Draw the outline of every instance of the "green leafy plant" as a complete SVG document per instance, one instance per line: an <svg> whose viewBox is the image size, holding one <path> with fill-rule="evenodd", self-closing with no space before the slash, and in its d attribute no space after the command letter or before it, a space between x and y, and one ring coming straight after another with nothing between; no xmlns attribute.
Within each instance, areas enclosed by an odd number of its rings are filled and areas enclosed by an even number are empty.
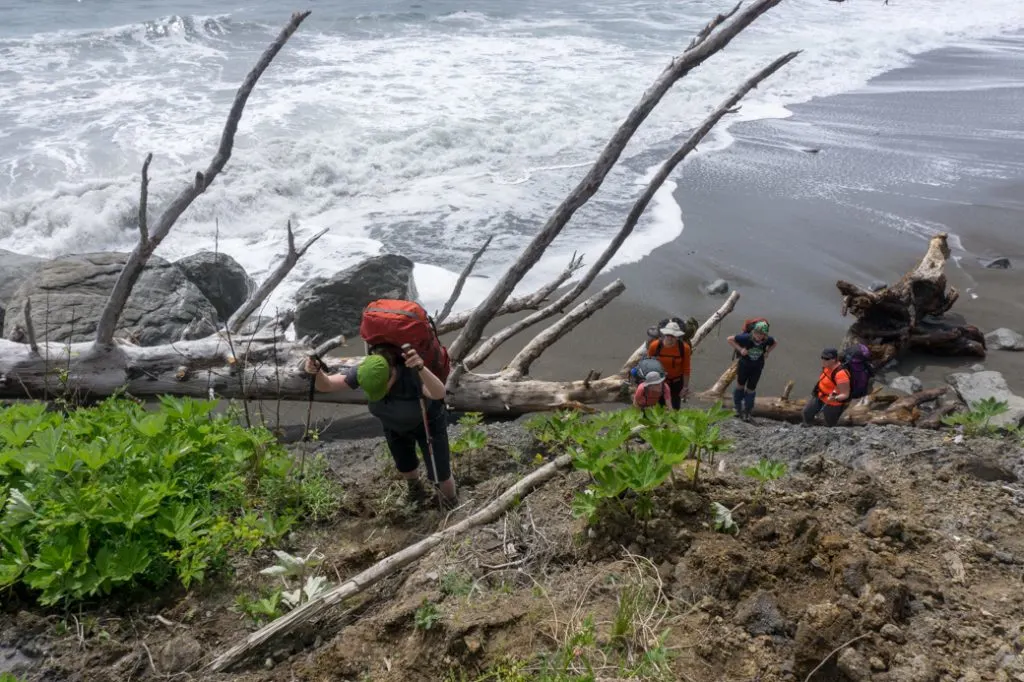
<svg viewBox="0 0 1024 682"><path fill-rule="evenodd" d="M20 403L0 411L0 589L20 584L32 592L43 605L71 601L141 585L160 586L174 579L188 587L224 565L231 551L250 552L282 536L306 510L300 504L283 504L260 493L286 482L293 460L265 428L242 429L226 415L213 415L216 402L162 397L157 411L148 411L133 401L113 397L94 407L57 412L40 403Z"/></svg>
<svg viewBox="0 0 1024 682"><path fill-rule="evenodd" d="M760 496L763 492L767 483L777 480L783 477L787 472L788 467L785 463L763 458L758 461L756 465L742 469L743 474L758 481L758 489L757 494Z"/></svg>
<svg viewBox="0 0 1024 682"><path fill-rule="evenodd" d="M713 502L711 506L713 517L712 526L714 530L721 533L732 534L738 533L739 529L733 517L733 513L736 508L731 509L718 502Z"/></svg>
<svg viewBox="0 0 1024 682"><path fill-rule="evenodd" d="M487 432L481 427L483 414L471 412L464 415L459 419L459 423L462 427L462 432L451 444L451 452L465 459L466 467L466 477L471 476L471 460L473 455L482 451L488 444Z"/></svg>
<svg viewBox="0 0 1024 682"><path fill-rule="evenodd" d="M633 500L631 513L638 519L647 520L653 512L652 493L668 479L674 480L674 469L688 460L694 461L693 485L697 485L700 463L704 459L714 460L714 455L730 447L729 441L722 437L717 423L729 417L729 412L715 406L706 411L696 410L668 411L650 410L644 416L634 409L607 413L590 420L578 422L566 430L565 437L576 468L591 474L592 483L576 495L572 507L575 515L593 523L599 519L609 504L629 512L624 500L630 496Z"/></svg>
<svg viewBox="0 0 1024 682"><path fill-rule="evenodd" d="M421 606L416 609L414 616L414 625L416 629L424 632L432 629L441 619L441 615L435 605L424 598Z"/></svg>
<svg viewBox="0 0 1024 682"><path fill-rule="evenodd" d="M283 592L279 589L271 592L267 596L253 598L243 594L235 597L235 609L251 619L254 625L259 626L268 621L273 620L283 614L280 607Z"/></svg>
<svg viewBox="0 0 1024 682"><path fill-rule="evenodd" d="M1006 401L999 401L991 397L970 404L970 409L966 412L961 412L941 418L944 425L960 428L965 436L972 436L991 435L998 430L990 425L992 418L1006 413L1010 407Z"/></svg>
<svg viewBox="0 0 1024 682"><path fill-rule="evenodd" d="M440 587L442 594L453 596L468 596L472 591L474 582L472 576L461 571L450 571L441 576L441 583Z"/></svg>
<svg viewBox="0 0 1024 682"><path fill-rule="evenodd" d="M324 557L313 549L304 557L294 556L281 550L272 550L280 562L260 571L261 574L281 578L284 589L281 593L281 600L288 608L293 609L318 596L332 587L331 583L319 573Z"/></svg>

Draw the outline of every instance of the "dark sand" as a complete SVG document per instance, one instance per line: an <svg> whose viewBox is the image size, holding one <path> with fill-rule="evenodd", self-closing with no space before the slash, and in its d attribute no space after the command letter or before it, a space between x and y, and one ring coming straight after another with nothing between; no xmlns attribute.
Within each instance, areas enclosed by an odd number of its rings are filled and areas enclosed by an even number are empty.
<svg viewBox="0 0 1024 682"><path fill-rule="evenodd" d="M548 350L534 366L531 374L544 379L580 379L591 368L611 374L643 340L646 327L671 313L706 319L725 299L702 295L699 283L722 277L743 296L733 314L696 352L692 380L697 390L710 386L731 358L724 336L735 332L744 317L767 316L781 345L771 359L758 393L776 396L791 378L800 393L817 379L819 349L840 344L850 320L842 317L835 282L840 278L867 285L877 281L893 282L920 260L932 232L944 231L953 235L954 257L947 266L948 281L963 293L951 314L987 331L1004 326L1024 332L1024 120L1024 65L987 52L949 49L925 54L908 67L885 74L861 92L820 99L792 107L792 118L739 123L728 131L737 141L725 151L692 157L683 170L675 196L683 210L685 228L681 237L635 264L618 267L599 278L592 292L620 277L628 287L622 296ZM887 377L913 373L930 386L941 385L946 374L975 365L978 359L909 356ZM317 405L318 416L342 420L331 431L349 436L376 434L377 427L362 408ZM1024 395L1024 354L990 350L984 366L1002 372L1013 390ZM528 334L500 349L482 369L498 369L530 338ZM978 259L1005 255L1015 263L1011 270L985 270ZM1019 82L1021 86L977 90L978 83L993 77ZM294 406L285 421L304 420L305 406Z"/></svg>
<svg viewBox="0 0 1024 682"><path fill-rule="evenodd" d="M1024 117L1024 68L1017 62L996 61L985 53L949 49L926 54L909 67L885 74L862 92L826 98L792 107L792 118L736 124L729 132L737 141L725 151L694 157L685 167L675 195L683 209L685 228L681 237L636 264L616 268L598 284L620 276L629 288L616 304L582 326L536 366L538 375L568 377L592 367L611 369L636 346L648 324L671 312L705 319L724 299L700 294L699 283L722 277L743 296L721 333L699 347L692 382L701 389L711 384L730 359L724 336L735 331L744 317L767 316L780 343L759 393L777 395L789 378L810 386L817 378L819 349L840 344L850 320L842 317L835 282L841 278L867 286L876 281L893 282L919 261L933 232L949 232L954 253L947 267L948 280L962 295L950 314L986 331L1005 326L1024 332ZM914 373L928 385L939 385L949 372L970 367L977 359L910 356L890 375ZM981 90L899 91L942 80L960 88L980 71L992 76L997 69L1009 69L1022 87ZM1024 393L1024 354L990 350L984 366L1003 372L1012 389ZM1007 255L1016 266L1009 270L986 270L979 259Z"/></svg>

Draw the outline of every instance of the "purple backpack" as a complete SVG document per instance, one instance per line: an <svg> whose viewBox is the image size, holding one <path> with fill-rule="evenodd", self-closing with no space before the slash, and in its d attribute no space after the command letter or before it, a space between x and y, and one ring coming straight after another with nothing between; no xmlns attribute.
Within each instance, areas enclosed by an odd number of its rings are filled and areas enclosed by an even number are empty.
<svg viewBox="0 0 1024 682"><path fill-rule="evenodd" d="M854 344L844 350L842 365L849 372L851 379L851 387L850 400L857 399L867 395L874 372L870 363L871 355L870 350L865 344Z"/></svg>

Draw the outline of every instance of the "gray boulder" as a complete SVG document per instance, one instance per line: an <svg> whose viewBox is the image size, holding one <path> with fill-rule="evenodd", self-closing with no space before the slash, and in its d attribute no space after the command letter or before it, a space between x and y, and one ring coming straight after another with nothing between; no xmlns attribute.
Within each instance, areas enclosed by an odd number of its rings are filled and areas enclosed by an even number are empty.
<svg viewBox="0 0 1024 682"><path fill-rule="evenodd" d="M4 336L11 339L16 327L24 327L23 306L27 297L31 297L33 326L38 341L69 342L90 340L94 337L98 320L128 255L123 253L93 253L64 257L46 262L35 270L33 277L21 285L9 300L10 313L4 323ZM153 345L206 336L213 332L216 311L195 285L188 281L180 268L153 255L136 283L119 320L118 333L127 335L140 345Z"/></svg>
<svg viewBox="0 0 1024 682"><path fill-rule="evenodd" d="M1024 351L1024 335L1021 334L1007 328L999 328L985 335L985 339L987 348L997 350Z"/></svg>
<svg viewBox="0 0 1024 682"><path fill-rule="evenodd" d="M995 371L980 371L972 373L954 373L949 378L949 383L956 391L960 397L969 407L976 403L989 398L993 398L998 401L1005 401L1008 405L1008 410L1002 414L992 418L989 424L999 427L1018 425L1024 420L1024 398L1017 396L1011 392L1002 374Z"/></svg>
<svg viewBox="0 0 1024 682"><path fill-rule="evenodd" d="M327 338L342 334L350 338L357 337L363 310L368 303L379 298L415 299L416 293L413 281L413 262L400 255L386 254L367 259L328 278L316 278L305 283L295 294L295 329L297 337L309 336Z"/></svg>
<svg viewBox="0 0 1024 682"><path fill-rule="evenodd" d="M43 263L45 259L0 249L0 328L2 328L8 300L27 277Z"/></svg>
<svg viewBox="0 0 1024 682"><path fill-rule="evenodd" d="M226 321L245 302L255 289L255 283L241 265L228 255L211 251L200 251L179 260L175 263L182 271L187 279L199 289L214 307L221 321Z"/></svg>
<svg viewBox="0 0 1024 682"><path fill-rule="evenodd" d="M722 279L718 279L711 282L708 282L701 285L701 290L707 295L715 296L716 295L723 295L729 292L730 286L726 280Z"/></svg>
<svg viewBox="0 0 1024 682"><path fill-rule="evenodd" d="M917 378L913 376L898 376L891 381L889 385L893 390L900 391L907 394L912 394L922 390L923 386L922 382Z"/></svg>
<svg viewBox="0 0 1024 682"><path fill-rule="evenodd" d="M1010 259L1006 257L1000 257L981 262L985 268L992 269L1010 269L1012 266Z"/></svg>

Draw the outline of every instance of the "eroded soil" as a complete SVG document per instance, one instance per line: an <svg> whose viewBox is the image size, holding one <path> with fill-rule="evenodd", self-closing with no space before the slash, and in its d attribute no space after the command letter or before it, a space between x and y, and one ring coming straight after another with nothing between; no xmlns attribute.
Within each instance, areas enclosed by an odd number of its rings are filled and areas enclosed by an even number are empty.
<svg viewBox="0 0 1024 682"><path fill-rule="evenodd" d="M511 669L546 652L562 652L562 666L579 670L589 663L598 679L616 679L652 656L664 679L786 681L812 679L923 682L934 680L1024 680L1024 485L1024 455L1016 444L982 438L955 445L947 434L894 427L804 429L765 423L728 425L736 449L705 469L699 489L690 487L684 471L655 495L654 518L638 524L616 514L590 529L570 514L572 496L587 485L583 474L568 471L527 497L505 517L441 548L231 673L206 676L201 665L257 628L233 606L239 592L257 596L275 585L257 571L276 562L268 550L235 564L234 575L198 589L65 612L46 612L7 598L0 621L0 671L13 670L26 680L136 680L166 678L226 680L472 680L488 671ZM315 548L325 556L324 575L334 583L472 513L537 466L535 444L519 423L490 424L487 451L456 463L462 506L453 513L409 507L379 440L315 444L346 489L344 507L327 523L292 535L285 549L301 556ZM740 471L763 456L788 463L788 475L763 487ZM738 533L721 533L712 529L712 502L732 509ZM592 640L572 639L593 623Z"/></svg>

